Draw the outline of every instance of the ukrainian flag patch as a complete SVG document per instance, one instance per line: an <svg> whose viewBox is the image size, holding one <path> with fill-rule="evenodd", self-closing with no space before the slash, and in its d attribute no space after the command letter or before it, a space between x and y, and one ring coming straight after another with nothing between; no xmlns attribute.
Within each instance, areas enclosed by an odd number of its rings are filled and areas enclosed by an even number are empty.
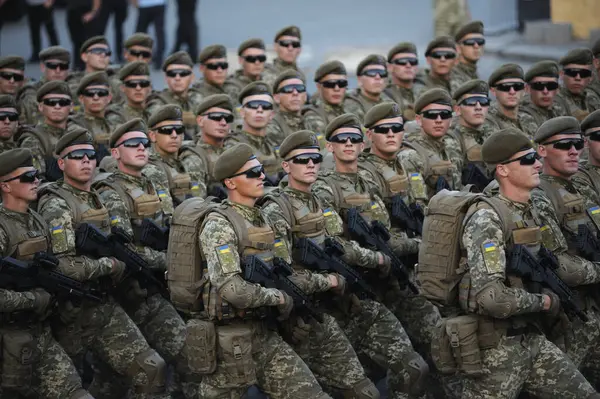
<svg viewBox="0 0 600 399"><path fill-rule="evenodd" d="M420 173L414 173L410 174L410 179L413 180L422 180Z"/></svg>
<svg viewBox="0 0 600 399"><path fill-rule="evenodd" d="M323 214L325 217L333 215L332 214L332 210L329 208L323 210Z"/></svg>
<svg viewBox="0 0 600 399"><path fill-rule="evenodd" d="M221 254L226 254L231 252L229 245L222 245L224 246L217 247L217 251Z"/></svg>
<svg viewBox="0 0 600 399"><path fill-rule="evenodd" d="M274 247L279 247L283 245L283 243L281 239L276 239L274 243Z"/></svg>
<svg viewBox="0 0 600 399"><path fill-rule="evenodd" d="M158 190L158 194L159 198L165 198L167 195L165 190Z"/></svg>
<svg viewBox="0 0 600 399"><path fill-rule="evenodd" d="M120 223L121 219L117 216L111 216L110 219L110 224L112 225L116 225L114 224Z"/></svg>
<svg viewBox="0 0 600 399"><path fill-rule="evenodd" d="M53 234L58 234L63 233L64 230L63 225L59 225L51 228L52 235Z"/></svg>
<svg viewBox="0 0 600 399"><path fill-rule="evenodd" d="M199 188L199 184L196 182L191 182L191 189L194 190L198 190Z"/></svg>
<svg viewBox="0 0 600 399"><path fill-rule="evenodd" d="M600 213L600 207L596 206L597 207L593 207L589 209L590 214L592 215Z"/></svg>
<svg viewBox="0 0 600 399"><path fill-rule="evenodd" d="M371 209L375 209L379 208L379 205L375 202L373 202L375 201L371 202Z"/></svg>
<svg viewBox="0 0 600 399"><path fill-rule="evenodd" d="M496 243L490 242L486 243L483 246L485 252L491 252L496 250L497 248L495 244Z"/></svg>

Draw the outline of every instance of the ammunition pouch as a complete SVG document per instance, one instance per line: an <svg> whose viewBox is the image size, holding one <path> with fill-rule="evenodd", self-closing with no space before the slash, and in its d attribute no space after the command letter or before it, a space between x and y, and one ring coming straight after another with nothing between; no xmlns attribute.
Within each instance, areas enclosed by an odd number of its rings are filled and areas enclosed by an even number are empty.
<svg viewBox="0 0 600 399"><path fill-rule="evenodd" d="M253 358L252 347L253 327L249 324L244 324L236 323L230 325L218 326L216 330L217 333L218 345L217 357L219 362L219 368L226 378L229 388L245 387L256 383L257 379L255 366Z"/></svg>
<svg viewBox="0 0 600 399"><path fill-rule="evenodd" d="M35 338L30 333L23 331L7 331L2 336L2 387L12 389L22 389L31 385L33 376L33 367L39 360L41 355L37 348L37 343Z"/></svg>
<svg viewBox="0 0 600 399"><path fill-rule="evenodd" d="M187 334L185 344L181 354L183 358L183 370L179 370L188 377L185 378L189 381L200 382L201 375L211 374L215 372L217 365L217 347L215 326L212 322L195 319L192 319L187 322Z"/></svg>
<svg viewBox="0 0 600 399"><path fill-rule="evenodd" d="M435 365L442 374L451 374L457 370L466 375L472 377L480 376L482 373L482 366L480 348L488 348L496 346L501 336L496 334L488 329L483 330L481 336L479 335L480 317L475 315L464 315L445 319L436 329L434 333L434 338L432 342L432 357ZM493 323L488 323L494 329Z"/></svg>
<svg viewBox="0 0 600 399"><path fill-rule="evenodd" d="M136 385L135 388L136 393L159 393L164 392L165 388L166 374L166 363L154 349L149 349L137 355L125 374L130 377L135 381L145 381L145 385ZM140 378L138 374L143 374L145 378Z"/></svg>

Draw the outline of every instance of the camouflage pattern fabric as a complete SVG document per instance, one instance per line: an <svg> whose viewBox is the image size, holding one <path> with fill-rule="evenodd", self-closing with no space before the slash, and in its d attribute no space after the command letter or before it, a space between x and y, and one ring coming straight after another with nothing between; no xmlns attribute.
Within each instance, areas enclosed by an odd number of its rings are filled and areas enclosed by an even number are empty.
<svg viewBox="0 0 600 399"><path fill-rule="evenodd" d="M19 137L19 147L24 148L28 148L32 153L34 166L44 175L47 169L46 164L46 160L53 156L54 148L59 139L66 133L67 129L60 128L48 125L47 123L42 123L35 126L36 130L47 137L48 141L48 149L46 145L40 141L40 138L30 133L26 133Z"/></svg>
<svg viewBox="0 0 600 399"><path fill-rule="evenodd" d="M568 108L564 100L557 96L554 98L554 102L550 108L543 108L538 106L533 103L528 95L525 95L522 100L520 106L519 111L531 116L536 125L536 129L547 120L560 116L569 116Z"/></svg>
<svg viewBox="0 0 600 399"><path fill-rule="evenodd" d="M454 36L462 26L469 22L470 18L467 2L466 0L435 0L434 5L434 26L435 32L434 37L444 36L445 35Z"/></svg>
<svg viewBox="0 0 600 399"><path fill-rule="evenodd" d="M266 128L267 133L266 134L269 139L270 140L278 145L280 145L287 136L286 132L295 132L301 130L307 129L303 115L299 115L293 112L285 112L281 110L277 111L287 126L285 127L280 126L280 122L274 118L269 123Z"/></svg>
<svg viewBox="0 0 600 399"><path fill-rule="evenodd" d="M490 106L486 119L485 127L493 132L496 131L509 128L515 128L520 130L533 140L533 138L537 130L538 126L532 116L519 110L518 115L516 120L510 118L503 114L499 108L499 104L495 103Z"/></svg>
<svg viewBox="0 0 600 399"><path fill-rule="evenodd" d="M479 79L477 71L477 64L471 64L460 62L452 68L450 75L450 85L451 93L453 93L461 86L466 83L470 80Z"/></svg>
<svg viewBox="0 0 600 399"><path fill-rule="evenodd" d="M178 95L172 92L168 88L158 92L152 92L146 101L145 116L146 114L146 121L160 106L168 104L174 104L180 106L184 112L188 113L190 119L194 117L193 123L189 123L192 121L184 121L186 128L186 136L190 139L195 139L199 131L199 129L195 121L195 111L204 98L200 92L192 87L187 92L184 97Z"/></svg>
<svg viewBox="0 0 600 399"><path fill-rule="evenodd" d="M432 76L430 70L425 70L425 75L424 73L423 80L424 84L417 96L421 93L434 88L441 88L451 93L452 89L450 83L450 77L448 77L448 80L438 77Z"/></svg>
<svg viewBox="0 0 600 399"><path fill-rule="evenodd" d="M394 102L385 92L382 92L378 101L374 101L368 98L362 94L361 90L362 89L358 88L347 93L346 97L344 100L343 107L346 113L352 113L358 117L361 122L363 121L366 113L374 106L381 103L386 102Z"/></svg>

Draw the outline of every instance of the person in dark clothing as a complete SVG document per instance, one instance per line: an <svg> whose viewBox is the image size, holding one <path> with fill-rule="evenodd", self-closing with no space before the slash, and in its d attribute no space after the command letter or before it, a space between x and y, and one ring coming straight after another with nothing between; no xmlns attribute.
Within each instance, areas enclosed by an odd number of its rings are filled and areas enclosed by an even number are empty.
<svg viewBox="0 0 600 399"><path fill-rule="evenodd" d="M67 5L67 23L72 44L72 52L74 59L73 66L73 70L83 70L85 66L80 56L80 48L87 39L94 35L95 31L95 25L94 24L101 6L101 0L68 0Z"/></svg>
<svg viewBox="0 0 600 399"><path fill-rule="evenodd" d="M136 28L136 32L142 32L147 33L150 24L154 25L157 46L153 56L154 69L161 69L165 48L165 40L164 23L166 7L166 0L131 0L132 4L139 9L138 18Z"/></svg>
<svg viewBox="0 0 600 399"><path fill-rule="evenodd" d="M42 49L41 44L41 36L40 32L42 24L45 25L51 47L59 44L54 22L53 13L54 0L26 0L27 8L28 22L32 47L32 55L29 60L29 62L39 62L39 53Z"/></svg>
<svg viewBox="0 0 600 399"><path fill-rule="evenodd" d="M177 0L178 8L178 18L179 24L176 33L176 42L172 54L180 50L183 44L188 46L188 52L193 60L196 60L198 55L198 50L200 46L198 28L195 15L198 0Z"/></svg>
<svg viewBox="0 0 600 399"><path fill-rule="evenodd" d="M124 40L123 29L123 25L127 17L128 11L128 4L126 0L104 0L100 9L96 24L97 30L93 35L104 35L111 14L114 15L115 53L118 62L123 62L123 44Z"/></svg>

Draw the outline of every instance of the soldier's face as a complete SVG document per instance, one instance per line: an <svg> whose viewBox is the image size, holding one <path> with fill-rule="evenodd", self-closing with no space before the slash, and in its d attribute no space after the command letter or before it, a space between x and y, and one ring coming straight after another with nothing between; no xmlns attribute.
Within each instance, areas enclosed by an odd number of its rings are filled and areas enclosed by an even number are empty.
<svg viewBox="0 0 600 399"><path fill-rule="evenodd" d="M152 49L150 48L138 45L134 45L124 51L124 57L127 62L142 61L146 63L150 63L152 56Z"/></svg>
<svg viewBox="0 0 600 399"><path fill-rule="evenodd" d="M169 154L176 154L181 146L183 141L184 134L178 134L172 129L169 135L165 133L170 129L159 129L161 128L179 126L183 126L183 121L171 121L167 120L159 123L154 127L150 129L149 136L150 139L160 151ZM164 133L160 133L161 130Z"/></svg>
<svg viewBox="0 0 600 399"><path fill-rule="evenodd" d="M35 167L21 167L16 169L11 173L0 178L4 182L0 183L0 188L3 193L10 195L15 199L30 202L36 201L38 189L40 181L37 177L33 183L22 183L19 178L7 182L5 181L31 171L35 171Z"/></svg>
<svg viewBox="0 0 600 399"><path fill-rule="evenodd" d="M540 155L544 158L544 164L543 168L545 173L556 176L567 178L577 173L579 164L579 158L581 151L576 149L572 144L568 150L554 148L554 144L540 144L538 151ZM545 141L570 140L575 140L582 139L581 134L563 134L550 137Z"/></svg>
<svg viewBox="0 0 600 399"><path fill-rule="evenodd" d="M58 100L56 101L65 100L71 100L70 96L62 94L47 94L38 105L40 113L48 120L56 124L62 123L66 121L73 107L72 104L62 106L59 102L54 105L46 105L46 100Z"/></svg>
<svg viewBox="0 0 600 399"><path fill-rule="evenodd" d="M93 145L87 144L80 144L67 147L61 153L58 162L59 167L68 178L82 184L90 182L93 178L97 164L97 160L95 159L90 160L86 155L80 160L76 159L72 159L67 155L74 151L82 149L90 150L94 150Z"/></svg>
<svg viewBox="0 0 600 399"><path fill-rule="evenodd" d="M142 105L150 94L152 90L152 86L151 81L149 76L145 75L133 75L126 77L123 85L121 85L121 89L131 103L138 105ZM142 87L141 84L143 82L150 82L150 85L147 87Z"/></svg>
<svg viewBox="0 0 600 399"><path fill-rule="evenodd" d="M291 93L285 93L281 91L285 86L294 85L304 85L304 83L301 79L295 78L293 79L288 79L283 81L279 84L278 91L274 96L275 101L280 106L282 110L290 112L296 112L301 110L307 99L307 95L306 90L299 92L294 88Z"/></svg>
<svg viewBox="0 0 600 399"><path fill-rule="evenodd" d="M191 67L187 65L177 64L172 64L167 67L167 72L165 75L167 85L172 92L176 94L181 94L185 92L190 86L194 78L194 75ZM187 76L182 76L178 73L175 73L175 71L180 71L185 70L192 72ZM169 76L169 71L173 71L174 76Z"/></svg>
<svg viewBox="0 0 600 399"><path fill-rule="evenodd" d="M273 46L279 58L288 63L292 63L296 61L302 50L301 45L296 47L293 46L294 43L300 44L300 40L294 36L280 36Z"/></svg>
<svg viewBox="0 0 600 399"><path fill-rule="evenodd" d="M293 158L301 154L319 154L319 149L315 148L309 148L307 149L297 149L290 152L287 156L288 161L282 161L282 166L285 172L289 174L289 179L292 179L300 183L307 185L313 184L316 180L320 167L320 163L315 164L311 159L307 164L294 163Z"/></svg>
<svg viewBox="0 0 600 399"><path fill-rule="evenodd" d="M254 129L264 129L272 119L274 114L274 109L266 110L259 106L258 108L254 109L248 106L251 103L259 101L263 101L273 105L273 98L268 95L253 95L245 98L240 112L245 124Z"/></svg>
<svg viewBox="0 0 600 399"><path fill-rule="evenodd" d="M568 91L574 94L581 94L585 89L592 81L592 75L586 78L582 77L580 72L577 71L582 70L591 72L592 68L591 65L573 64L566 64L560 74L564 84Z"/></svg>
<svg viewBox="0 0 600 399"><path fill-rule="evenodd" d="M476 97L488 97L480 94L468 94L463 96L459 100L458 105L455 106L455 110L456 114L460 117L465 124L470 127L478 127L482 125L485 121L489 108L488 106L483 106L478 102L473 105L466 105L464 102L465 99Z"/></svg>
<svg viewBox="0 0 600 399"><path fill-rule="evenodd" d="M108 45L99 43L89 47L84 54L80 55L86 66L93 70L100 71L106 70L110 62L110 50Z"/></svg>
<svg viewBox="0 0 600 399"><path fill-rule="evenodd" d="M264 181L265 175L263 172L259 178L250 178L243 174L229 179L225 179L224 183L228 189L236 191L238 196L245 198L259 199L264 193ZM240 173L261 165L259 161L255 158L245 163L236 173Z"/></svg>
<svg viewBox="0 0 600 399"><path fill-rule="evenodd" d="M123 166L127 169L133 169L131 170L141 171L148 162L149 153L147 148L140 144L136 147L128 147L124 145L118 145L125 141L134 138L147 138L146 134L138 131L136 132L129 132L123 135L117 143L117 147L111 150L112 157L116 159L121 167Z"/></svg>
<svg viewBox="0 0 600 399"><path fill-rule="evenodd" d="M545 86L546 83L558 83L558 79L551 77L535 77L529 82L527 86L527 90L530 95L531 100L536 106L544 108L548 108L552 106L555 97L557 93L557 89L552 90L548 90ZM534 84L539 82L539 85Z"/></svg>
<svg viewBox="0 0 600 399"><path fill-rule="evenodd" d="M223 69L219 64L228 62L226 58L213 58L208 60L203 64L200 65L200 70L204 77L207 82L220 86L224 83L227 77L227 68ZM215 67L218 69L210 69Z"/></svg>
<svg viewBox="0 0 600 399"><path fill-rule="evenodd" d="M317 85L318 90L321 96L326 103L333 105L338 105L342 103L345 97L347 89L347 76L342 74L328 74L323 77ZM341 87L336 83L346 81L346 87ZM330 86L335 85L333 88L329 87L325 87L325 85Z"/></svg>
<svg viewBox="0 0 600 399"><path fill-rule="evenodd" d="M600 141L595 140L600 137L600 128L596 127L598 128L593 128L586 130L586 144L589 150L589 154L590 160L595 165L600 165Z"/></svg>
<svg viewBox="0 0 600 399"><path fill-rule="evenodd" d="M101 85L93 85L86 87L86 88L81 96L79 96L80 103L83 104L84 108L86 112L94 114L103 112L111 102L112 98L109 87ZM97 93L93 93L95 89L108 90L109 94L106 96L101 96Z"/></svg>
<svg viewBox="0 0 600 399"><path fill-rule="evenodd" d="M334 131L326 145L329 152L333 153L336 162L352 163L357 161L359 154L364 150L364 142L355 143L353 144L350 139L348 139L342 143L338 143L330 140L332 137L346 133L350 133L362 135L362 131L351 127L343 127Z"/></svg>
<svg viewBox="0 0 600 399"><path fill-rule="evenodd" d="M61 81L65 81L69 73L69 62L65 63L63 60L53 59L48 59L40 64L40 68L44 76L47 81L52 81L56 80Z"/></svg>
<svg viewBox="0 0 600 399"><path fill-rule="evenodd" d="M203 135L207 135L216 139L221 140L225 139L231 130L231 125L226 122L225 118L221 118L219 121L215 121L208 118L207 115L213 113L219 113L231 115L232 114L229 110L217 107L212 107L205 111L202 115L198 115L197 122L201 129Z"/></svg>
<svg viewBox="0 0 600 399"><path fill-rule="evenodd" d="M444 76L450 73L451 70L455 63L456 58L452 59L444 57L438 58L428 56L426 58L428 63L431 67L432 72L440 76ZM449 52L456 53L455 48L451 47L443 47L441 48L435 48L431 51L432 53L441 52Z"/></svg>
<svg viewBox="0 0 600 399"><path fill-rule="evenodd" d="M18 69L8 68L0 68L0 94L15 94L23 86L25 82L24 75L24 71Z"/></svg>
<svg viewBox="0 0 600 399"><path fill-rule="evenodd" d="M16 132L18 128L19 121L18 120L18 114L17 109L10 107L0 108L0 114L6 115L3 120L0 117L0 140L7 140L11 138ZM9 121L9 116L7 114L17 114L17 120L13 121Z"/></svg>
<svg viewBox="0 0 600 399"><path fill-rule="evenodd" d="M418 64L412 65L409 61L417 60L417 55L413 53L398 53L393 56L391 63L388 63L388 71L397 79L405 82L412 81L415 79L418 69ZM401 64L396 64L396 62L401 62Z"/></svg>
<svg viewBox="0 0 600 399"><path fill-rule="evenodd" d="M491 87L491 91L495 96L498 102L504 107L508 109L513 109L518 106L525 92L524 90L520 90L516 91L514 87L510 87L509 91L504 91L500 90L495 87ZM513 78L499 80L494 86L500 86L505 83L524 83L523 79Z"/></svg>
<svg viewBox="0 0 600 399"><path fill-rule="evenodd" d="M242 68L245 75L251 77L257 77L261 75L264 70L265 66L265 61L262 62L256 59L256 57L265 56L265 50L256 48L247 48L242 54L239 58L239 62ZM246 57L250 57L249 61Z"/></svg>
<svg viewBox="0 0 600 399"><path fill-rule="evenodd" d="M468 61L474 63L480 59L483 56L485 44L481 45L471 39L479 40L485 37L481 34L476 33L472 33L466 35L459 43L458 48L461 55L463 57Z"/></svg>
<svg viewBox="0 0 600 399"><path fill-rule="evenodd" d="M376 65L368 65L362 69L361 75L357 78L360 88L366 92L373 95L378 95L382 93L385 88L387 84L387 77L383 77L379 74L375 74L373 77L365 75L365 71L375 70L384 71L387 73L386 67L382 65L374 64Z"/></svg>
<svg viewBox="0 0 600 399"><path fill-rule="evenodd" d="M505 179L511 186L520 188L529 191L538 186L539 186L540 180L539 173L542 167L542 163L537 159L533 165L523 165L518 161L513 162L502 165L498 165L496 171L499 180ZM531 149L518 152L510 158L510 160L517 159L535 151Z"/></svg>
<svg viewBox="0 0 600 399"><path fill-rule="evenodd" d="M423 108L420 114L416 116L416 121L421 127L424 132L430 136L435 138L439 138L444 136L448 130L452 119L443 119L438 115L436 119L429 119L423 116L423 112L431 110L443 110L452 111L451 107L447 105L438 104L430 104Z"/></svg>
<svg viewBox="0 0 600 399"><path fill-rule="evenodd" d="M374 128L378 127L382 130L392 124L403 124L404 122L402 117L395 118L391 118L380 120L371 128L367 132L367 137L370 139L372 147L376 148L376 151L381 153L387 156L392 155L398 152L402 144L404 134L404 130L398 133L394 133L391 129L387 129L387 133L376 133Z"/></svg>

